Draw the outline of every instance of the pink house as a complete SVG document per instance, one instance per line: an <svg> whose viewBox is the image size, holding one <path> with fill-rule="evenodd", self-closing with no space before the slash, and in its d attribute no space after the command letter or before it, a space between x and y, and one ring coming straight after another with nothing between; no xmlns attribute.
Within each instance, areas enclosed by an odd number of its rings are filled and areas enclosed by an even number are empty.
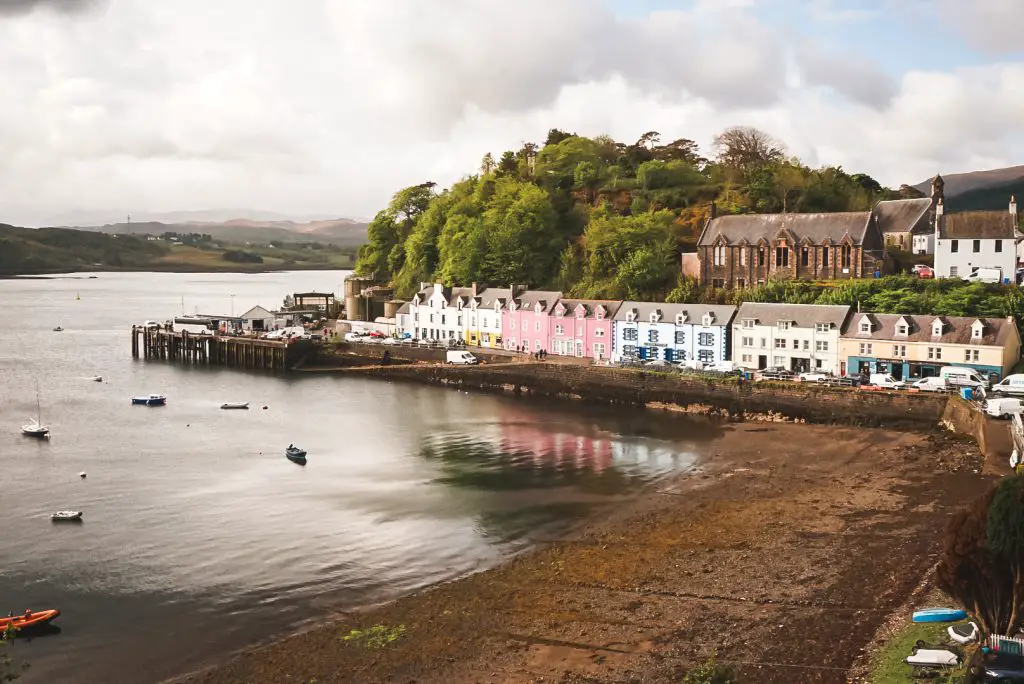
<svg viewBox="0 0 1024 684"><path fill-rule="evenodd" d="M534 290L527 290L511 300L502 312L502 336L504 348L513 350L522 347L531 353L548 349L549 331L549 314L561 297L561 292Z"/></svg>
<svg viewBox="0 0 1024 684"><path fill-rule="evenodd" d="M561 299L553 308L550 315L549 327L551 332L547 347L550 354L592 358L596 360L607 360L611 356L613 335L613 318L622 304L622 301L592 300L577 300Z"/></svg>

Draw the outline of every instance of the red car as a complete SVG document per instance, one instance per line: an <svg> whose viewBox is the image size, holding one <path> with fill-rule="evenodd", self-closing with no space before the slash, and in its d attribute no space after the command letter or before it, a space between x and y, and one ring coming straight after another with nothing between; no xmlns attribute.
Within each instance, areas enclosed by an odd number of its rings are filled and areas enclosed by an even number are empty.
<svg viewBox="0 0 1024 684"><path fill-rule="evenodd" d="M913 272L916 273L917 277L923 279L935 278L935 273L933 269L925 265L918 265L914 267Z"/></svg>

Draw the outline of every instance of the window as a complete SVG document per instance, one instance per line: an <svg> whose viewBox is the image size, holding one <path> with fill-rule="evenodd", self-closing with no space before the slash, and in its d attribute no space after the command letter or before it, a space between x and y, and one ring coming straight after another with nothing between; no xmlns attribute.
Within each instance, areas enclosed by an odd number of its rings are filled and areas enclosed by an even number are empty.
<svg viewBox="0 0 1024 684"><path fill-rule="evenodd" d="M634 341L638 340L638 330L635 328L626 328L623 333L623 339L627 341Z"/></svg>
<svg viewBox="0 0 1024 684"><path fill-rule="evenodd" d="M899 324L896 328L896 334L904 336L908 335L909 329L906 324Z"/></svg>
<svg viewBox="0 0 1024 684"><path fill-rule="evenodd" d="M420 320L419 313L418 312L414 314L414 320L417 324Z"/></svg>
<svg viewBox="0 0 1024 684"><path fill-rule="evenodd" d="M675 345L685 345L685 331L675 331Z"/></svg>
<svg viewBox="0 0 1024 684"><path fill-rule="evenodd" d="M657 343L659 340L659 331L656 329L650 329L648 335L648 341L651 343Z"/></svg>
<svg viewBox="0 0 1024 684"><path fill-rule="evenodd" d="M829 345L827 341L816 341L815 346L815 352L829 352Z"/></svg>
<svg viewBox="0 0 1024 684"><path fill-rule="evenodd" d="M779 356L775 356L773 359L773 365L783 367L785 367L786 357Z"/></svg>
<svg viewBox="0 0 1024 684"><path fill-rule="evenodd" d="M535 322L535 332L540 332L541 327L540 322L539 320Z"/></svg>
<svg viewBox="0 0 1024 684"><path fill-rule="evenodd" d="M778 349L785 349L788 342L784 339L776 339L775 342L775 348Z"/></svg>
<svg viewBox="0 0 1024 684"><path fill-rule="evenodd" d="M637 354L637 347L634 345L624 345L622 348L622 352L623 356L635 357Z"/></svg>
<svg viewBox="0 0 1024 684"><path fill-rule="evenodd" d="M762 246L758 250L758 266L762 268L765 264L766 258L765 250Z"/></svg>
<svg viewBox="0 0 1024 684"><path fill-rule="evenodd" d="M815 367L820 370L824 367L824 363L822 359L816 359Z"/></svg>
<svg viewBox="0 0 1024 684"><path fill-rule="evenodd" d="M593 351L594 357L599 359L604 358L605 354L605 343L594 343L593 347Z"/></svg>
<svg viewBox="0 0 1024 684"><path fill-rule="evenodd" d="M848 245L843 245L841 249L842 267L845 268L849 268L851 265L852 248Z"/></svg>
<svg viewBox="0 0 1024 684"><path fill-rule="evenodd" d="M744 354L741 358L743 363L747 363L748 364L753 362L753 358L752 355L748 354Z"/></svg>
<svg viewBox="0 0 1024 684"><path fill-rule="evenodd" d="M554 330L556 335L562 335L564 331L563 325L556 325ZM627 329L624 335L624 339L628 339L628 333L631 331Z"/></svg>
<svg viewBox="0 0 1024 684"><path fill-rule="evenodd" d="M800 341L796 339L792 340L793 343L792 347L795 351L800 349Z"/></svg>
<svg viewBox="0 0 1024 684"><path fill-rule="evenodd" d="M803 247L801 251L801 265L805 267L809 265L809 253L810 251L808 247Z"/></svg>
<svg viewBox="0 0 1024 684"><path fill-rule="evenodd" d="M789 330L790 328L790 321L778 321L777 326L779 330Z"/></svg>
<svg viewBox="0 0 1024 684"><path fill-rule="evenodd" d="M463 318L461 315L457 315L456 323L457 327L462 327L463 323Z"/></svg>
<svg viewBox="0 0 1024 684"><path fill-rule="evenodd" d="M872 325L869 321L860 323L859 331L862 333L870 334L872 330Z"/></svg>
<svg viewBox="0 0 1024 684"><path fill-rule="evenodd" d="M830 247L827 246L822 249L822 256L821 263L823 267L828 267L829 265L830 251Z"/></svg>
<svg viewBox="0 0 1024 684"><path fill-rule="evenodd" d="M894 358L907 358L907 349L906 345L894 345L892 353Z"/></svg>
<svg viewBox="0 0 1024 684"><path fill-rule="evenodd" d="M860 355L869 355L873 354L873 344L869 343L860 343Z"/></svg>
<svg viewBox="0 0 1024 684"><path fill-rule="evenodd" d="M951 253L958 253L959 249L959 247L958 240L951 240L950 245L950 249Z"/></svg>
<svg viewBox="0 0 1024 684"><path fill-rule="evenodd" d="M965 350L965 362L978 362L980 357L980 351L968 349L969 350Z"/></svg>
<svg viewBox="0 0 1024 684"><path fill-rule="evenodd" d="M725 280L723 279L716 278L712 280L712 288L725 288Z"/></svg>
<svg viewBox="0 0 1024 684"><path fill-rule="evenodd" d="M789 263L789 249L785 247L776 247L776 261L775 263L776 267L788 267Z"/></svg>
<svg viewBox="0 0 1024 684"><path fill-rule="evenodd" d="M745 329L753 329L755 326L755 321L751 319L744 319L742 322L742 327Z"/></svg>
<svg viewBox="0 0 1024 684"><path fill-rule="evenodd" d="M979 239L975 239L974 241L973 239L972 251L975 253L979 253L981 250L981 240Z"/></svg>
<svg viewBox="0 0 1024 684"><path fill-rule="evenodd" d="M975 324L972 328L972 339L981 339L983 336L983 327L979 324Z"/></svg>
<svg viewBox="0 0 1024 684"><path fill-rule="evenodd" d="M949 273L951 278L952 277L958 277L958 267L956 266L950 266Z"/></svg>
<svg viewBox="0 0 1024 684"><path fill-rule="evenodd" d="M697 356L698 360L705 363L709 363L714 361L714 352L710 350L699 350Z"/></svg>
<svg viewBox="0 0 1024 684"><path fill-rule="evenodd" d="M583 319L585 315L585 311L581 308L575 313L575 317L578 319Z"/></svg>
<svg viewBox="0 0 1024 684"><path fill-rule="evenodd" d="M720 244L713 247L713 262L715 266L721 266L725 265L725 253L726 249L724 245Z"/></svg>
<svg viewBox="0 0 1024 684"><path fill-rule="evenodd" d="M736 280L736 286L740 288L744 288L745 286L745 279L741 278L740 278Z"/></svg>
<svg viewBox="0 0 1024 684"><path fill-rule="evenodd" d="M538 340L535 340L534 350L536 351L540 351L541 349L541 342L538 338Z"/></svg>
<svg viewBox="0 0 1024 684"><path fill-rule="evenodd" d="M472 316L470 319L470 326L473 327L477 327L477 321L476 316Z"/></svg>
<svg viewBox="0 0 1024 684"><path fill-rule="evenodd" d="M941 348L937 347L927 347L928 360L941 360L942 357L941 352Z"/></svg>
<svg viewBox="0 0 1024 684"><path fill-rule="evenodd" d="M933 324L932 331L932 336L937 337L942 336L944 327L941 321L937 321Z"/></svg>
<svg viewBox="0 0 1024 684"><path fill-rule="evenodd" d="M433 313L429 315L429 321L432 325L435 321L435 313L434 315Z"/></svg>
<svg viewBox="0 0 1024 684"><path fill-rule="evenodd" d="M997 253L1001 253L1003 250L1003 241L1001 240L995 240L994 245L994 251Z"/></svg>
<svg viewBox="0 0 1024 684"><path fill-rule="evenodd" d="M760 341L760 346L762 349L767 348L767 339L765 338L761 338Z"/></svg>
<svg viewBox="0 0 1024 684"><path fill-rule="evenodd" d="M754 338L750 337L743 337L741 342L742 346L747 347L754 347Z"/></svg>
<svg viewBox="0 0 1024 684"><path fill-rule="evenodd" d="M746 266L747 257L746 259L747 247L740 247L738 251L739 263L740 266Z"/></svg>
<svg viewBox="0 0 1024 684"><path fill-rule="evenodd" d="M597 337L603 337L605 336L605 332L604 328L598 328L594 330L594 336Z"/></svg>
<svg viewBox="0 0 1024 684"><path fill-rule="evenodd" d="M815 323L815 331L818 333L828 333L830 330L830 324L826 323Z"/></svg>
<svg viewBox="0 0 1024 684"><path fill-rule="evenodd" d="M698 336L698 345L703 346L710 346L714 345L714 333L700 333Z"/></svg>
<svg viewBox="0 0 1024 684"><path fill-rule="evenodd" d="M804 351L809 351L810 345L810 344L809 340L803 340L802 346Z"/></svg>

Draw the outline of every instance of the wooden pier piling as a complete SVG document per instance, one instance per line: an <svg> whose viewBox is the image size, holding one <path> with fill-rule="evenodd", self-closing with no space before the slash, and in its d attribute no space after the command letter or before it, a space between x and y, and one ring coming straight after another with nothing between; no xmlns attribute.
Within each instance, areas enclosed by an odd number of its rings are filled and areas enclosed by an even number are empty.
<svg viewBox="0 0 1024 684"><path fill-rule="evenodd" d="M312 342L297 340L289 342L213 334L200 334L181 331L133 326L131 333L131 356L136 359L169 361L189 365L217 366L253 370L269 370L275 372L285 372L303 361L314 349Z"/></svg>

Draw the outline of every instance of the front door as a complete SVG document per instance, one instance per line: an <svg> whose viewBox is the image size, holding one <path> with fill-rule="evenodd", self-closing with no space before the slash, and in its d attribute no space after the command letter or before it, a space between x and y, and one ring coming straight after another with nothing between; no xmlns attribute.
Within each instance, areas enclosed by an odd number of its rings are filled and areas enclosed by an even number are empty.
<svg viewBox="0 0 1024 684"><path fill-rule="evenodd" d="M576 340L576 357L583 357L584 353L584 346L582 340Z"/></svg>
<svg viewBox="0 0 1024 684"><path fill-rule="evenodd" d="M890 363L890 371L893 379L898 381L903 379L904 364L899 363Z"/></svg>
<svg viewBox="0 0 1024 684"><path fill-rule="evenodd" d="M758 370L765 370L768 366L768 357L765 355L758 355Z"/></svg>

